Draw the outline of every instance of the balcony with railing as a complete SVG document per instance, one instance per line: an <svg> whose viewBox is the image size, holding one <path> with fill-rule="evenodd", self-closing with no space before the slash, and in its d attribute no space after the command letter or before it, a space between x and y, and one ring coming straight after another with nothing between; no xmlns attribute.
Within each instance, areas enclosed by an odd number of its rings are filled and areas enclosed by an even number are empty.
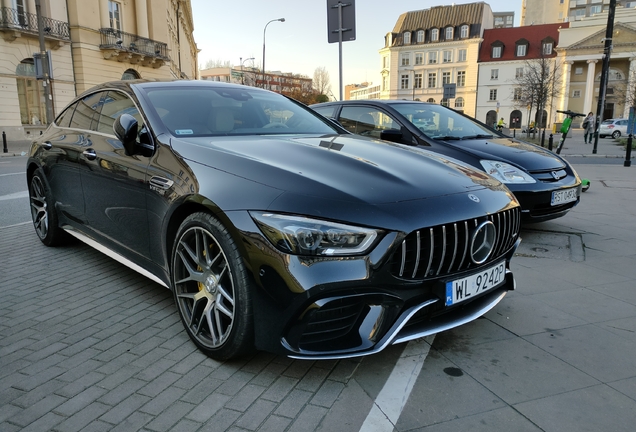
<svg viewBox="0 0 636 432"><path fill-rule="evenodd" d="M24 35L38 38L38 22L37 15L23 12L10 8L0 7L0 31L3 37L6 41L11 42ZM53 42L52 47L54 49L70 41L70 37L69 26L67 22L56 20L46 17L42 17L42 29L44 34L45 40L55 41L59 41L58 45Z"/></svg>
<svg viewBox="0 0 636 432"><path fill-rule="evenodd" d="M167 44L133 34L124 32L113 28L100 28L101 40L100 48L105 59L112 60L156 68L163 66L169 60Z"/></svg>

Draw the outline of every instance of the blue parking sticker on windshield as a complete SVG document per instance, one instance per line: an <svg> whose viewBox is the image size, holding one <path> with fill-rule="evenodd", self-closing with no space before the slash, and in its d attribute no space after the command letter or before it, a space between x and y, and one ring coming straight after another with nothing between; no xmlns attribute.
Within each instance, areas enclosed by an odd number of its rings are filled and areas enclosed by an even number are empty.
<svg viewBox="0 0 636 432"><path fill-rule="evenodd" d="M178 135L188 135L193 134L193 130L189 129L178 129L180 130L175 130L175 133Z"/></svg>

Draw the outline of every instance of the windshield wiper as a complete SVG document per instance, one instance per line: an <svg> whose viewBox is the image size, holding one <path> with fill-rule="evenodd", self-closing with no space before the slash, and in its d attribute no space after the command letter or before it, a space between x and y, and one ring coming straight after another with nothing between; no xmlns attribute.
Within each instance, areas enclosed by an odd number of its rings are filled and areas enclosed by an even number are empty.
<svg viewBox="0 0 636 432"><path fill-rule="evenodd" d="M456 136L434 136L431 138L435 139L440 140L460 140L463 138Z"/></svg>
<svg viewBox="0 0 636 432"><path fill-rule="evenodd" d="M460 139L466 140L473 139L492 139L493 137L493 135L478 134L478 135L465 136Z"/></svg>

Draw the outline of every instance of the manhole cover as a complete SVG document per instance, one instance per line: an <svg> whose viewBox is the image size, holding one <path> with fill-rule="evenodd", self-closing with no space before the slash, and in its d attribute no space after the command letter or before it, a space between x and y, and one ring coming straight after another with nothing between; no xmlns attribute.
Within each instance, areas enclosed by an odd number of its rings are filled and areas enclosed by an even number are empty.
<svg viewBox="0 0 636 432"><path fill-rule="evenodd" d="M547 231L522 230L521 237L522 240L515 254L517 256L566 260L580 262L585 260L585 256L583 244L581 237L577 234Z"/></svg>

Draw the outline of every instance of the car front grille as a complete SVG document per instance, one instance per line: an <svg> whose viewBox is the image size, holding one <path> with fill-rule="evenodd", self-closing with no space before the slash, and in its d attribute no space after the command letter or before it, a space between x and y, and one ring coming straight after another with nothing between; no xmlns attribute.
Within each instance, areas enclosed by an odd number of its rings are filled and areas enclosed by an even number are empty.
<svg viewBox="0 0 636 432"><path fill-rule="evenodd" d="M391 263L391 271L394 276L405 279L414 280L422 280L440 277L459 272L494 261L504 255L514 244L519 236L520 222L520 208L518 207L487 216L417 230L407 235L393 255ZM471 258L471 240L476 229L483 223L488 221L492 222L495 228L496 235L494 245L486 263L475 264Z"/></svg>
<svg viewBox="0 0 636 432"><path fill-rule="evenodd" d="M556 169L535 171L530 171L530 174L538 180L542 182L550 183L558 181L568 176L567 171L561 167Z"/></svg>

